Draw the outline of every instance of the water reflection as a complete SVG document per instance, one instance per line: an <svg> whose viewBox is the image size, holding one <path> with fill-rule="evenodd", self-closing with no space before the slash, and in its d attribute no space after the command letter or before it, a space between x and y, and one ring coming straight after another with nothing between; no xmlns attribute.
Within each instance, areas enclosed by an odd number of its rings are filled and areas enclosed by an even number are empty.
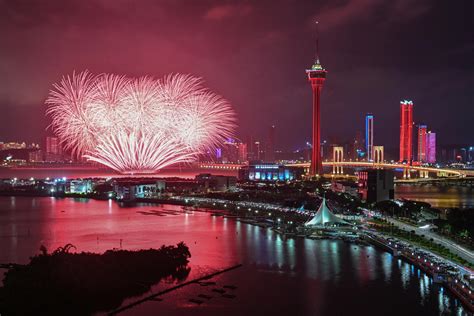
<svg viewBox="0 0 474 316"><path fill-rule="evenodd" d="M384 274L384 277L386 282L390 281L391 277L392 265L393 261L393 257L392 255L388 253L384 253L381 257L382 261L382 265Z"/></svg>
<svg viewBox="0 0 474 316"><path fill-rule="evenodd" d="M400 267L402 284L404 289L407 289L408 285L409 284L411 275L413 275L413 271L410 269L414 266L412 266L406 263L402 263Z"/></svg>
<svg viewBox="0 0 474 316"><path fill-rule="evenodd" d="M412 200L416 200L429 203L434 207L445 208L452 208L456 207L467 208L474 208L474 188L455 186L446 186L424 185L420 186L410 185L397 185L395 191L395 198L404 198Z"/></svg>
<svg viewBox="0 0 474 316"><path fill-rule="evenodd" d="M26 262L30 256L38 252L41 243L51 250L70 242L80 251L102 252L113 247L119 247L122 239L124 249L156 248L163 244L175 244L181 240L189 245L192 254L190 278L238 263L243 263L245 268L233 281L246 291L239 300L245 306L252 306L258 297L291 297L300 306L298 310L302 314L349 314L357 307L363 308L368 304L383 306L398 301L405 302L399 309L393 308L393 314L407 309L424 314L457 313L463 309L447 292L432 284L430 279L412 266L370 246L363 246L345 243L340 241L285 238L271 230L241 223L232 219L214 216L198 211L188 213L178 206L142 205L123 207L112 201L75 201L71 199L32 198L0 198L0 262ZM260 314L269 314L284 310L285 299L272 303L269 308L275 308ZM137 212L150 210L169 211L161 216L145 215ZM246 312L232 305L238 315ZM150 315L156 312L156 305L150 307ZM341 296L347 304L340 304ZM206 310L205 314L213 314L212 310ZM167 315L177 315L171 310Z"/></svg>

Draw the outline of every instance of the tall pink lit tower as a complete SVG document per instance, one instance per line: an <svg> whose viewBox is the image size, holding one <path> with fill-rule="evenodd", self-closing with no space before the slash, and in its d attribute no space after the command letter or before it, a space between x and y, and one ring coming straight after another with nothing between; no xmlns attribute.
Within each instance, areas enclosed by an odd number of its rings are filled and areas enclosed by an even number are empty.
<svg viewBox="0 0 474 316"><path fill-rule="evenodd" d="M400 102L400 157L399 161L402 162L406 161L409 165L413 159L412 152L413 140L412 142L413 126L413 102L411 101L405 100Z"/></svg>
<svg viewBox="0 0 474 316"><path fill-rule="evenodd" d="M313 96L313 100L312 105L313 109L312 120L312 150L311 157L310 176L322 175L321 139L320 132L320 98L321 92L326 76L327 71L321 66L319 59L319 35L317 30L316 45L316 59L311 68L306 70L307 75L312 88Z"/></svg>

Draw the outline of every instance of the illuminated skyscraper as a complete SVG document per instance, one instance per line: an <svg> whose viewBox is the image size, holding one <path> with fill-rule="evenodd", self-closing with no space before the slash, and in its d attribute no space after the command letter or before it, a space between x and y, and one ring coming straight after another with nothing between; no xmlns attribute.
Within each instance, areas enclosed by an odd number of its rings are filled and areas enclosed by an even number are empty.
<svg viewBox="0 0 474 316"><path fill-rule="evenodd" d="M370 113L366 115L365 125L365 136L366 150L367 160L369 161L373 161L373 149L374 129L374 116Z"/></svg>
<svg viewBox="0 0 474 316"><path fill-rule="evenodd" d="M426 135L426 162L431 163L436 163L436 133L434 133L430 131L428 131Z"/></svg>
<svg viewBox="0 0 474 316"><path fill-rule="evenodd" d="M412 135L413 131L412 127L413 123L413 102L405 100L400 102L400 162L406 161L409 162L413 159L412 152Z"/></svg>
<svg viewBox="0 0 474 316"><path fill-rule="evenodd" d="M248 157L247 144L245 143L239 143L238 146L238 162L241 163L248 161Z"/></svg>
<svg viewBox="0 0 474 316"><path fill-rule="evenodd" d="M248 159L247 144L235 139L229 139L223 143L220 149L220 153L216 157L218 161L226 163L242 163L247 161Z"/></svg>
<svg viewBox="0 0 474 316"><path fill-rule="evenodd" d="M313 112L312 117L312 147L311 158L310 175L313 176L322 174L321 140L320 131L320 98L321 92L326 76L327 71L321 66L319 59L318 35L317 37L316 46L316 59L311 68L306 70L309 82L310 82L313 94L312 108Z"/></svg>
<svg viewBox="0 0 474 316"><path fill-rule="evenodd" d="M427 160L427 126L425 125L419 125L418 128L418 139L417 144L418 142L417 151L418 161L421 162L426 162Z"/></svg>

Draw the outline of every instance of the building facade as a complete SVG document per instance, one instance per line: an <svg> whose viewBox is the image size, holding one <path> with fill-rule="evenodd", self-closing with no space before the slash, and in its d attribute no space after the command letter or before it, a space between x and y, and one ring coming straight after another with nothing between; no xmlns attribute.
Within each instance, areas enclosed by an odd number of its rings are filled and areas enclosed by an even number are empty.
<svg viewBox="0 0 474 316"><path fill-rule="evenodd" d="M401 163L405 161L409 163L413 160L412 150L413 142L412 138L413 128L413 102L405 100L400 102L400 152L399 159Z"/></svg>
<svg viewBox="0 0 474 316"><path fill-rule="evenodd" d="M373 151L374 131L374 117L371 113L366 115L365 124L365 133L366 153L367 161L373 161Z"/></svg>
<svg viewBox="0 0 474 316"><path fill-rule="evenodd" d="M289 167L272 163L260 163L256 164L250 164L247 166L242 167L239 171L239 179L243 180L252 181L285 181L298 179L302 178L304 173L304 169L299 167Z"/></svg>
<svg viewBox="0 0 474 316"><path fill-rule="evenodd" d="M372 203L392 199L394 199L394 173L392 170L376 169L367 169L358 173L358 179L359 191L363 199L365 199L368 203Z"/></svg>
<svg viewBox="0 0 474 316"><path fill-rule="evenodd" d="M205 191L220 192L231 191L236 189L237 178L233 176L216 175L208 174L200 174L195 177L196 181L202 186Z"/></svg>
<svg viewBox="0 0 474 316"><path fill-rule="evenodd" d="M436 163L436 133L429 131L428 131L426 135L426 162L431 163Z"/></svg>
<svg viewBox="0 0 474 316"><path fill-rule="evenodd" d="M418 127L417 148L417 161L418 161L422 163L427 162L427 126L425 125L419 125Z"/></svg>
<svg viewBox="0 0 474 316"><path fill-rule="evenodd" d="M49 137L46 137L45 156L45 161L50 162L56 162L61 161L63 160L62 153L62 148L59 139L56 137L47 136Z"/></svg>

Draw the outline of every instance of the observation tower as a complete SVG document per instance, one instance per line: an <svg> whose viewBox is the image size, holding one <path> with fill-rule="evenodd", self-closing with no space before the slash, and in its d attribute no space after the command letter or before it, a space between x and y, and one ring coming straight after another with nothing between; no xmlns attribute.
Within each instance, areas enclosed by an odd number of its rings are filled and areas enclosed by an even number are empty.
<svg viewBox="0 0 474 316"><path fill-rule="evenodd" d="M321 139L320 132L320 98L321 92L326 76L327 71L321 66L319 58L319 35L317 30L316 43L316 58L314 63L311 68L306 70L308 80L311 84L313 95L313 100L312 105L313 109L312 120L312 147L310 171L310 176L322 175Z"/></svg>

